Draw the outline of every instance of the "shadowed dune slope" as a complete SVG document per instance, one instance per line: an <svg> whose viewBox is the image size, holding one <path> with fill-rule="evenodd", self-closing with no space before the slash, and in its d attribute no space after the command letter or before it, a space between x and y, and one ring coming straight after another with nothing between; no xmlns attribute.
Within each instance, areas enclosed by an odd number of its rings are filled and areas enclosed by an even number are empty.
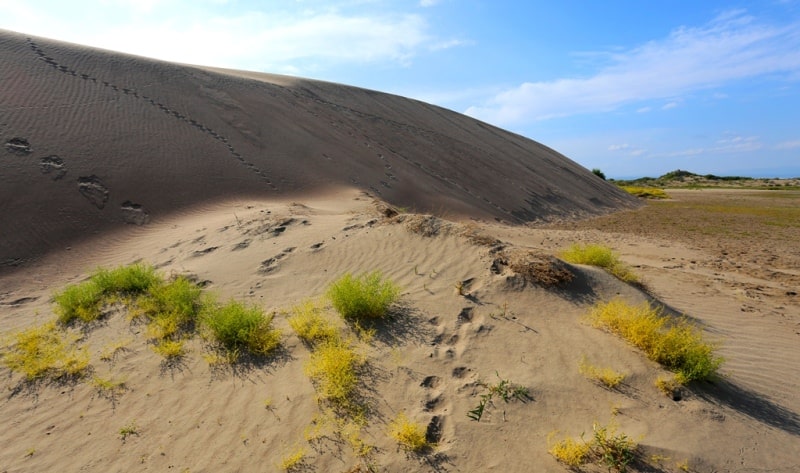
<svg viewBox="0 0 800 473"><path fill-rule="evenodd" d="M493 218L512 223L569 218L605 213L637 204L634 200L559 153L533 141L448 110L406 98L341 85L287 77L180 65L0 31L0 227L3 231L0 265L16 266L50 250L125 224L143 224L181 209L222 198L306 195L344 187L358 188L395 205L457 217Z"/></svg>

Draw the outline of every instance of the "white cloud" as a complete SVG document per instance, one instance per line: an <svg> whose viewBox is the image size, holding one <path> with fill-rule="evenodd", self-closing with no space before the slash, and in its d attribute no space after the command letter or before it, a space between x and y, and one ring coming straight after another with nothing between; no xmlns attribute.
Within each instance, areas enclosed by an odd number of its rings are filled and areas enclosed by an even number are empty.
<svg viewBox="0 0 800 473"><path fill-rule="evenodd" d="M626 51L609 53L610 63L591 76L584 78L564 78L548 82L527 82L498 94L483 105L470 107L465 113L502 126L569 115L611 111L623 105L654 99L672 99L693 91L718 87L737 80L778 73L793 74L800 72L800 23L781 26L760 23L741 11L731 11L698 28L680 27L664 39L650 42Z"/></svg>
<svg viewBox="0 0 800 473"><path fill-rule="evenodd" d="M440 0L420 0L419 4L423 7L429 7L434 6L439 3L440 3Z"/></svg>
<svg viewBox="0 0 800 473"><path fill-rule="evenodd" d="M631 146L630 145L626 143L624 144L613 144L608 147L609 152L610 151L614 151L623 150L628 148Z"/></svg>
<svg viewBox="0 0 800 473"><path fill-rule="evenodd" d="M636 110L637 113L646 113L651 111L652 109L651 107L647 106L643 107L642 107Z"/></svg>
<svg viewBox="0 0 800 473"><path fill-rule="evenodd" d="M0 19L0 28L22 29L27 33L170 61L244 69L277 71L294 70L301 71L331 65L386 62L407 66L420 52L457 47L465 42L432 37L426 19L421 15L371 10L344 3L325 3L320 9L311 4L308 8L289 10L281 4L266 4L259 9L246 11L226 6L226 0L198 0L190 4L169 0L103 0L87 1L72 9L71 3L19 2L0 0L0 7L5 13Z"/></svg>
<svg viewBox="0 0 800 473"><path fill-rule="evenodd" d="M678 102L674 101L672 101L662 106L662 110L668 110L674 108L675 108L678 106Z"/></svg>

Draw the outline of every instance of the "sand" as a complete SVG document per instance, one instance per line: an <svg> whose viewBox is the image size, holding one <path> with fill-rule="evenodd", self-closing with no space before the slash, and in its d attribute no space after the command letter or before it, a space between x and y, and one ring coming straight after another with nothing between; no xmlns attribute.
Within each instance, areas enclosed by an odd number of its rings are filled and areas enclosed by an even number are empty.
<svg viewBox="0 0 800 473"><path fill-rule="evenodd" d="M208 344L196 337L179 363L167 363L151 349L143 326L129 323L125 309L111 306L102 322L84 333L95 376L124 380L126 389L112 395L100 391L87 379L72 383L30 383L1 365L0 471L281 471L280 461L302 448L306 456L296 471L504 471L569 471L548 453L548 437L591 436L593 423L612 424L639 443L639 461L632 471L798 471L797 448L800 432L798 344L800 316L796 295L798 244L778 231L759 248L724 232L701 239L672 232L646 233L647 223L664 217L663 207L632 201L581 167L527 140L428 105L342 86L165 64L34 38L44 55L91 74L89 80L53 69L21 35L0 34L4 57L19 58L0 72L16 86L3 92L2 138L24 137L33 151L17 140L3 151L3 257L12 262L0 271L0 316L5 348L11 333L54 319L52 293L84 280L95 268L147 262L166 275L190 275L220 298L248 302L275 314L274 325L283 332L279 354L252 364L212 368L203 356ZM368 363L360 389L369 410L360 436L374 451L362 458L329 422L313 435L322 409L304 368L311 353L287 325L287 311L305 299L322 297L330 283L345 272L380 271L402 287L401 301L371 341L360 343ZM725 358L720 380L684 387L677 399L666 397L653 384L665 371L625 342L585 322L592 304L618 297L632 303L651 301L697 321ZM623 283L598 268L567 264L576 279L556 288L526 281L501 262L503 255L525 255L544 264L572 242L603 243L617 250L644 280L646 290ZM147 94L161 93L231 138L231 146L262 173L238 162L215 137L200 138L163 121L167 113L103 85L100 103L87 86L101 73L134 83L158 72L164 88L150 87ZM423 454L406 453L386 432L399 411L432 430L438 445ZM269 126L259 116L225 115L225 103L239 111L248 100L220 98L241 89L275 92L276 109ZM467 416L491 384L507 380L529 389L530 399L505 403L496 397L478 422ZM398 183L377 193L367 185L389 168L376 155L389 147L418 148L422 167L398 158L391 163ZM610 390L580 375L578 365L583 357L597 365L611 367L628 375L620 388ZM344 129L319 139L316 112L328 124L335 111ZM688 205L708 195L686 190L672 193L673 203ZM199 77L216 85L187 92L178 86ZM54 86L73 85L36 98L35 80ZM481 152L469 156L466 143L478 144L504 165L496 166ZM116 342L126 347L107 361L100 355ZM600 216L546 228L541 222ZM538 185L550 187L550 197L532 198ZM268 159L256 152L274 148L285 156ZM58 149L71 149L57 160L40 161ZM327 166L310 149L338 158ZM133 125L151 127L128 136L120 131ZM12 110L10 97L34 111ZM211 112L197 96L214 98ZM403 206L398 215L386 216L390 206ZM97 148L121 158L103 160ZM600 465L587 465L582 471L607 471ZM523 183L531 193L521 193L511 183ZM403 123L412 132L393 137ZM523 147L526 159L508 151ZM370 116L354 113L369 106Z"/></svg>

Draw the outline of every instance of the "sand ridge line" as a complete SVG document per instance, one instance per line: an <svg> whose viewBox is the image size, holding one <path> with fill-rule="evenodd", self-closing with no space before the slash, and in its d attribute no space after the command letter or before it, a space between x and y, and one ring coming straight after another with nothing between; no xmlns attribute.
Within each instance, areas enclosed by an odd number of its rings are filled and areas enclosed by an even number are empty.
<svg viewBox="0 0 800 473"><path fill-rule="evenodd" d="M25 38L33 52L43 61L58 71L98 84L111 89L120 94L128 95L146 102L178 120L183 122L210 136L215 140L227 147L229 154L244 166L258 175L274 191L278 189L264 170L260 169L250 162L230 144L228 138L218 133L211 128L194 119L174 110L146 95L138 93L135 89L119 86L84 73L79 73L75 70L59 63L53 58L47 55L31 37Z"/></svg>

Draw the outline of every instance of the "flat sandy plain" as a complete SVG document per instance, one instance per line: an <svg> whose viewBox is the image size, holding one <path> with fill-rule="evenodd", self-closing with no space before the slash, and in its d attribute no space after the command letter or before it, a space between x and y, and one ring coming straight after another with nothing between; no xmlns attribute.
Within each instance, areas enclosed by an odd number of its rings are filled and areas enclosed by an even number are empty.
<svg viewBox="0 0 800 473"><path fill-rule="evenodd" d="M668 190L671 200L650 202L643 208L546 228L467 220L459 223L406 213L387 219L381 203L355 189L299 200L236 200L195 208L170 218L74 245L0 279L4 334L53 319L52 292L81 281L96 268L146 261L166 274L191 274L220 296L256 304L275 314L275 325L283 331L281 354L247 366L211 368L202 356L207 348L201 339L190 341L190 352L178 363L167 364L151 350L142 328L127 322L124 310L110 310L103 322L85 334L95 375L125 381L125 390L105 395L87 380L69 384L28 383L1 367L3 428L0 432L0 471L281 471L280 461L302 450L304 458L295 471L512 471L568 471L548 453L548 437L591 435L592 423L612 424L639 443L639 461L630 471L791 472L800 470L800 397L798 273L798 191ZM310 353L285 322L291 305L323 295L328 284L342 273L379 270L403 287L401 305L362 349L368 360L360 391L370 408L366 424L355 433L373 450L361 458L335 423L325 421L312 383L303 372ZM697 321L725 359L719 381L689 386L676 401L663 395L652 382L665 372L623 341L584 322L591 304L616 297L635 303L650 300ZM594 267L570 266L577 279L566 287L550 289L524 281L500 263L494 238L501 240L506 254L517 252L539 261L575 242L604 244L614 248L645 282L646 292L622 283ZM424 454L405 453L387 434L388 424L400 412L433 429L437 446ZM528 402L494 400L479 422L466 417L485 391L480 382L493 384L504 378L531 390ZM610 391L578 373L583 356L598 366L609 366L628 375L621 387ZM126 346L112 360L101 361L99 354L117 341ZM582 471L606 471L603 467L588 464ZM461 281L465 296L455 291ZM136 433L122 437L128 426Z"/></svg>

